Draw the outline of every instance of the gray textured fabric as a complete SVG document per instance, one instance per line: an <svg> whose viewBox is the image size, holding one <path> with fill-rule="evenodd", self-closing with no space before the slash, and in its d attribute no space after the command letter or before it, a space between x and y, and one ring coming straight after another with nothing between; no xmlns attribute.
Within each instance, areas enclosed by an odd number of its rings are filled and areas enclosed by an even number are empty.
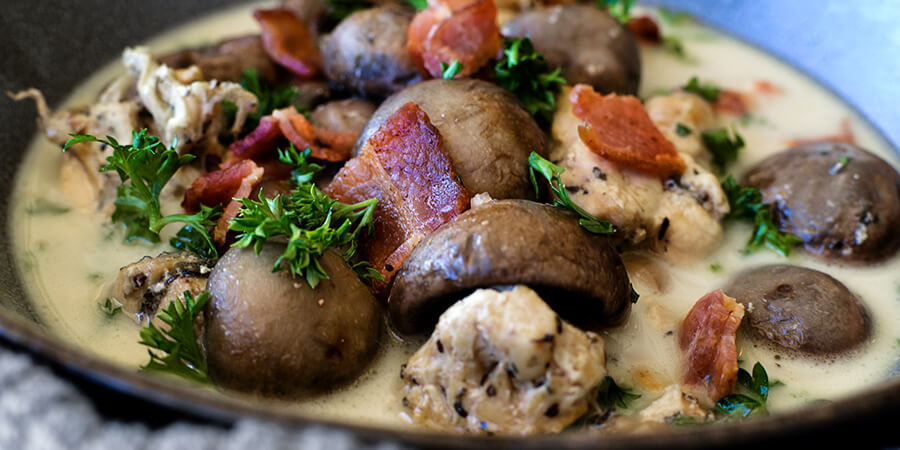
<svg viewBox="0 0 900 450"><path fill-rule="evenodd" d="M34 362L29 356L0 347L0 445L0 449L45 450L67 449L154 450L220 450L271 449L337 450L361 448L387 450L400 448L394 444L364 445L347 432L318 428L295 430L278 425L249 419L238 422L231 430L214 426L176 423L153 431L142 423L128 423L102 418L94 408L90 400L69 383L55 375L51 370Z"/></svg>

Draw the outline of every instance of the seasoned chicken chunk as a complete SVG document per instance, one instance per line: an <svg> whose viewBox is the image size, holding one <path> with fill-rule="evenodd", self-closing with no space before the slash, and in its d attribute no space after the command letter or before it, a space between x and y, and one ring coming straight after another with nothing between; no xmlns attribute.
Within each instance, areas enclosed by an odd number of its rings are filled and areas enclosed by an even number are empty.
<svg viewBox="0 0 900 450"><path fill-rule="evenodd" d="M606 375L604 345L599 335L583 331L563 321L530 288L518 286L508 291L480 289L451 307L442 315L432 336L411 358L400 372L404 382L404 402L414 420L432 428L492 434L530 434L559 432L587 411L588 401Z"/></svg>
<svg viewBox="0 0 900 450"><path fill-rule="evenodd" d="M184 292L189 291L194 297L206 290L206 283L214 263L189 252L165 252L155 257L147 256L136 262L121 268L112 288L112 295L122 306L122 310L131 314L134 319L143 325L151 319L158 326L163 325L155 317L157 312L176 299L183 298Z"/></svg>
<svg viewBox="0 0 900 450"><path fill-rule="evenodd" d="M713 418L712 413L700 406L695 398L683 393L680 385L675 384L667 386L662 396L657 399L638 413L639 421L646 422L671 423L681 418L687 418L699 422L704 422Z"/></svg>
<svg viewBox="0 0 900 450"><path fill-rule="evenodd" d="M600 156L585 145L578 135L578 127L582 121L574 115L568 93L565 89L558 99L559 106L553 122L553 146L549 158L567 170L560 177L566 185L571 199L592 215L612 222L629 243L645 245L670 260L678 262L690 262L703 256L721 241L722 231L720 221L729 211L728 201L715 175L698 163L691 153L690 145L675 145L687 169L680 177L664 179L622 167Z"/></svg>
<svg viewBox="0 0 900 450"><path fill-rule="evenodd" d="M711 156L705 147L700 132L717 126L715 112L710 103L694 93L680 91L665 95L654 96L646 101L645 108L656 126L675 147L682 156L688 155L707 166ZM679 125L688 129L679 133Z"/></svg>

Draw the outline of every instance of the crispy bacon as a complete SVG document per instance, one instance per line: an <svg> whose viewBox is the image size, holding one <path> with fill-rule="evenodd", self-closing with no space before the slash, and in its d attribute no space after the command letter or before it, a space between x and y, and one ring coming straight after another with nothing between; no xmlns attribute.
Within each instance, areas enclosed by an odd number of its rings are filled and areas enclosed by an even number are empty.
<svg viewBox="0 0 900 450"><path fill-rule="evenodd" d="M502 45L499 27L497 23L498 10L494 0L431 0L428 8L418 13L413 19L408 29L408 48L412 59L422 73L438 79L442 76L441 62L449 64L458 60L464 67L458 76L466 76L474 73L496 56Z"/></svg>
<svg viewBox="0 0 900 450"><path fill-rule="evenodd" d="M271 9L258 9L254 11L254 16L262 30L262 38L265 51L275 62L302 78L311 78L318 73L322 65L322 59L315 38L305 23L294 15L290 10L282 8L275 8Z"/></svg>
<svg viewBox="0 0 900 450"><path fill-rule="evenodd" d="M221 217L219 218L213 231L213 239L216 244L220 246L225 245L228 228L232 220L236 217L240 210L242 205L234 198L247 198L253 192L255 187L263 177L264 169L258 166L251 160L244 160L237 164L245 167L244 171L250 170L240 180L238 187L232 194L225 208Z"/></svg>
<svg viewBox="0 0 900 450"><path fill-rule="evenodd" d="M191 186L186 191L182 206L187 211L191 213L198 211L201 205L213 206L227 203L236 195L246 178L258 171L263 172L254 161L248 159L225 163L223 168L203 174L192 182Z"/></svg>
<svg viewBox="0 0 900 450"><path fill-rule="evenodd" d="M837 143L856 144L855 134L853 132L850 120L846 118L841 121L840 127L841 129L837 134L818 137L796 139L790 140L787 143L789 147L794 147L802 145L820 143Z"/></svg>
<svg viewBox="0 0 900 450"><path fill-rule="evenodd" d="M598 155L625 167L663 177L679 175L684 171L685 165L672 143L667 140L653 123L640 101L637 97L612 94L604 96L595 92L591 86L579 84L572 89L569 98L572 103L575 116L584 121L577 131L585 145Z"/></svg>
<svg viewBox="0 0 900 450"><path fill-rule="evenodd" d="M756 80L754 83L754 89L758 92L762 94L769 95L775 95L782 94L783 90L778 86L771 82L766 80Z"/></svg>
<svg viewBox="0 0 900 450"><path fill-rule="evenodd" d="M353 203L376 197L379 201L374 213L374 235L361 245L361 256L372 263L388 282L418 242L441 225L459 215L468 206L469 194L460 183L450 160L443 148L443 139L424 111L411 101L401 107L389 117L364 145L359 155L346 163L325 191L333 198L346 203ZM383 290L387 285L378 284L375 291Z"/></svg>
<svg viewBox="0 0 900 450"><path fill-rule="evenodd" d="M306 147L310 148L312 157L332 162L345 161L350 157L353 145L358 135L354 133L337 131L318 127L312 124L300 113L290 106L289 108L273 111L273 117L278 120L280 129L284 136L298 148L302 149Z"/></svg>
<svg viewBox="0 0 900 450"><path fill-rule="evenodd" d="M713 106L717 111L731 114L737 116L741 116L747 113L749 109L743 95L740 92L724 89L720 91L720 92L716 101Z"/></svg>
<svg viewBox="0 0 900 450"><path fill-rule="evenodd" d="M744 314L744 307L719 289L707 294L696 302L681 324L678 336L679 345L686 359L687 369L684 378L684 384L686 391L697 398L706 406L710 406L733 391L737 380L738 364L737 366L736 332Z"/></svg>
<svg viewBox="0 0 900 450"><path fill-rule="evenodd" d="M662 36L658 25L652 17L644 15L631 19L627 24L627 26L632 35L640 41L651 44L658 45L662 43Z"/></svg>
<svg viewBox="0 0 900 450"><path fill-rule="evenodd" d="M265 116L260 119L259 124L255 130L248 134L243 138L233 143L229 146L229 153L231 158L239 160L246 159L258 159L276 147L283 137L278 120L271 116Z"/></svg>

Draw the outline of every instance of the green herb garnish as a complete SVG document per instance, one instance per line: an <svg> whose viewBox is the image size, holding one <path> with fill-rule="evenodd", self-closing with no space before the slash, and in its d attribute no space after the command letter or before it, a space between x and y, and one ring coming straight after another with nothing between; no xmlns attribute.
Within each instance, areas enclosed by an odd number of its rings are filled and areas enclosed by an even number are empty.
<svg viewBox="0 0 900 450"><path fill-rule="evenodd" d="M443 62L440 63L441 70L443 79L448 80L452 79L462 71L464 66L458 60L454 60L452 64L448 65L447 63Z"/></svg>
<svg viewBox="0 0 900 450"><path fill-rule="evenodd" d="M334 23L338 23L357 11L367 9L373 6L372 2L365 0L326 0L327 5L330 7L330 12L329 17Z"/></svg>
<svg viewBox="0 0 900 450"><path fill-rule="evenodd" d="M246 90L255 95L257 99L257 106L256 110L248 114L244 127L244 131L251 131L257 127L262 117L272 114L274 110L287 107L291 105L299 94L299 90L296 87L288 85L280 86L270 86L260 82L258 71L254 68L249 68L244 72L239 84ZM226 113L233 116L237 110L237 106L227 100L223 102L223 107Z"/></svg>
<svg viewBox="0 0 900 450"><path fill-rule="evenodd" d="M701 132L701 137L705 147L709 150L712 155L712 163L723 172L728 164L737 160L739 151L746 145L742 136L735 131L727 128L718 128Z"/></svg>
<svg viewBox="0 0 900 450"><path fill-rule="evenodd" d="M681 88L682 90L694 93L700 96L707 101L713 103L717 101L721 90L720 88L712 84L706 83L701 83L696 76L691 78L687 84Z"/></svg>
<svg viewBox="0 0 900 450"><path fill-rule="evenodd" d="M838 162L829 169L829 175L835 175L842 170L851 162L852 158L845 156L841 156Z"/></svg>
<svg viewBox="0 0 900 450"><path fill-rule="evenodd" d="M665 7L659 7L657 10L657 15L661 21L668 25L675 26L681 25L692 20L692 16L686 12L673 10Z"/></svg>
<svg viewBox="0 0 900 450"><path fill-rule="evenodd" d="M694 131L689 127L679 122L677 122L675 130L677 135L683 137L691 135Z"/></svg>
<svg viewBox="0 0 900 450"><path fill-rule="evenodd" d="M428 8L428 4L427 0L407 0L410 5L417 11L420 11Z"/></svg>
<svg viewBox="0 0 900 450"><path fill-rule="evenodd" d="M723 269L722 265L718 263L714 263L709 266L711 272L716 273L718 273L722 271Z"/></svg>
<svg viewBox="0 0 900 450"><path fill-rule="evenodd" d="M208 383L206 360L194 334L194 323L208 301L209 296L208 292L203 292L195 298L188 291L184 291L184 303L179 299L173 300L168 306L157 313L156 317L170 327L166 331L158 328L151 322L140 331L140 344L149 347L148 352L151 360L140 369L146 371L170 373L201 383Z"/></svg>
<svg viewBox="0 0 900 450"><path fill-rule="evenodd" d="M331 199L312 182L313 175L320 170L321 166L307 163L308 149L301 153L290 147L286 152L278 151L282 161L294 165L293 179L299 183L290 196L282 194L272 199L265 198L261 191L257 202L248 198L239 199L243 207L228 228L239 233L233 247L244 247L252 245L258 254L267 240L274 238L287 239L286 248L273 267L272 271L287 270L294 276L303 276L311 287L315 288L322 279L327 279L328 275L318 260L332 247L346 248L343 257L349 262L354 258L357 247L356 240L364 229L372 233L374 209L378 202L375 198L352 204L347 204ZM377 271L373 270L365 263L356 263L351 266L361 277L383 281Z"/></svg>
<svg viewBox="0 0 900 450"><path fill-rule="evenodd" d="M606 376L598 389L597 402L602 408L608 410L614 407L618 407L624 409L628 408L629 403L641 397L641 395L633 393L630 389L618 386L612 377Z"/></svg>
<svg viewBox="0 0 900 450"><path fill-rule="evenodd" d="M102 312L104 312L108 317L112 317L121 310L122 306L116 301L110 298L106 298L104 302L98 304Z"/></svg>
<svg viewBox="0 0 900 450"><path fill-rule="evenodd" d="M791 248L802 243L802 239L792 234L780 231L775 225L772 218L770 205L762 203L762 195L758 189L740 186L730 174L721 185L728 198L731 210L727 218L750 220L754 222L754 230L747 244L747 252L753 252L764 245L786 257L790 254Z"/></svg>
<svg viewBox="0 0 900 450"><path fill-rule="evenodd" d="M630 11L636 0L596 0L597 9L606 10L621 23L625 24L631 20Z"/></svg>
<svg viewBox="0 0 900 450"><path fill-rule="evenodd" d="M159 242L161 229L172 223L183 223L184 227L178 232L177 245L173 237L172 246L194 251L201 254L216 256L216 250L206 228L213 226L217 210L205 207L195 215L179 214L163 216L160 209L159 194L179 168L194 160L194 155L178 155L174 144L166 150L157 137L147 135L147 129L132 132L132 144L122 145L109 135L106 139L99 139L91 135L75 134L66 142L64 149L81 142L100 142L113 148L113 154L107 158L108 164L100 169L101 172L116 170L122 182L117 188L117 197L114 202L115 208L111 218L115 222L122 222L126 228L126 243L139 238L151 242Z"/></svg>
<svg viewBox="0 0 900 450"><path fill-rule="evenodd" d="M716 410L728 418L735 419L741 419L753 414L767 414L766 404L770 387L767 372L758 361L753 367L752 374L741 368L738 372L738 382L737 386L744 394L734 393L724 397L717 402Z"/></svg>
<svg viewBox="0 0 900 450"><path fill-rule="evenodd" d="M529 155L529 171L532 184L535 190L536 196L540 197L540 189L535 172L540 173L547 181L556 197L554 206L566 208L575 213L579 216L579 225L592 233L599 234L612 234L616 231L610 222L598 219L585 211L569 198L566 187L562 182L560 176L566 169L552 163L534 152Z"/></svg>
<svg viewBox="0 0 900 450"><path fill-rule="evenodd" d="M312 182L316 174L325 169L322 165L308 162L312 150L308 147L299 153L292 142L286 150L278 149L279 161L293 167L291 175L291 180L298 186Z"/></svg>
<svg viewBox="0 0 900 450"><path fill-rule="evenodd" d="M37 198L31 205L26 208L26 212L31 215L60 215L68 213L71 209L67 206L61 205L42 198Z"/></svg>
<svg viewBox="0 0 900 450"><path fill-rule="evenodd" d="M556 109L555 95L559 93L566 81L560 74L562 69L558 68L552 70L542 54L536 52L530 39L526 38L517 39L505 39L503 55L495 66L495 80L496 84L512 92L522 101L526 108L532 115L549 124Z"/></svg>

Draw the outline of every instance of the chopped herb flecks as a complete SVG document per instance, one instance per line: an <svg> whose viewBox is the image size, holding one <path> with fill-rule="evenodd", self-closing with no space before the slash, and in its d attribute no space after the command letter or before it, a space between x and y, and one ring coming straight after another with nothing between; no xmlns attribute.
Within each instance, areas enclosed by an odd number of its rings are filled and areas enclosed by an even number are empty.
<svg viewBox="0 0 900 450"><path fill-rule="evenodd" d="M721 171L725 171L727 165L737 160L739 152L745 145L742 136L735 131L727 128L720 128L718 129L708 130L701 132L701 137L705 146L712 156L712 162Z"/></svg>
<svg viewBox="0 0 900 450"><path fill-rule="evenodd" d="M504 45L503 55L495 66L495 81L497 85L514 93L522 102L528 111L539 120L549 124L556 109L556 96L567 81L562 77L560 68L552 69L542 54L536 52L530 39L526 38L506 39Z"/></svg>
<svg viewBox="0 0 900 450"><path fill-rule="evenodd" d="M540 173L549 184L556 197L554 205L568 209L579 216L579 224L585 229L596 234L610 234L615 233L615 229L611 223L597 218L585 211L570 199L566 187L562 182L560 176L566 169L554 164L533 151L529 157L529 171L532 184L535 190L536 196L540 197L540 189L535 172Z"/></svg>
<svg viewBox="0 0 900 450"><path fill-rule="evenodd" d="M700 96L709 102L713 103L717 101L721 90L720 88L714 85L706 83L701 83L696 76L691 78L687 84L681 88L682 90L694 93Z"/></svg>
<svg viewBox="0 0 900 450"><path fill-rule="evenodd" d="M452 79L458 75L462 71L464 66L458 60L454 60L452 64L448 65L447 63L443 62L440 63L442 75L442 79L448 80Z"/></svg>
<svg viewBox="0 0 900 450"><path fill-rule="evenodd" d="M721 185L728 198L731 209L728 218L753 221L754 230L747 244L747 251L752 252L763 246L767 246L784 256L789 256L790 252L793 247L802 243L802 239L792 234L780 231L774 223L772 218L770 205L762 203L762 195L758 189L740 186L730 174Z"/></svg>

